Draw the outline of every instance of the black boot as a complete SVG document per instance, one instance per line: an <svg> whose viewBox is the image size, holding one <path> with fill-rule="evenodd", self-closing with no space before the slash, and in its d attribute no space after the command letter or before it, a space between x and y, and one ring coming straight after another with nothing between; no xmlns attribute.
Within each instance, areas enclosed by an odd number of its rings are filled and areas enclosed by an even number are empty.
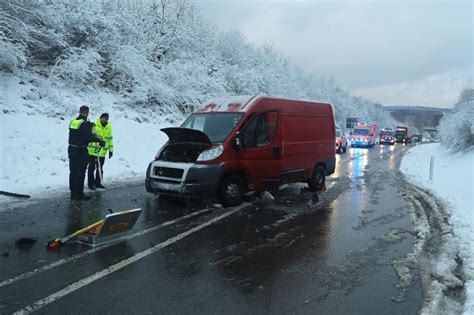
<svg viewBox="0 0 474 315"><path fill-rule="evenodd" d="M89 189L92 190L96 190L96 187L93 185L88 185Z"/></svg>

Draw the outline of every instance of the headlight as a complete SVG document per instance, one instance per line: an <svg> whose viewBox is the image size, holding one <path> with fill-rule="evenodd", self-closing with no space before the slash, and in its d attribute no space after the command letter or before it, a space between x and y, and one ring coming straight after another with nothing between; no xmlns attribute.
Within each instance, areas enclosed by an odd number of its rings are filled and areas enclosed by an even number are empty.
<svg viewBox="0 0 474 315"><path fill-rule="evenodd" d="M207 161L215 159L221 155L223 153L224 149L223 145L221 143L220 145L213 147L204 151L198 156L197 161Z"/></svg>

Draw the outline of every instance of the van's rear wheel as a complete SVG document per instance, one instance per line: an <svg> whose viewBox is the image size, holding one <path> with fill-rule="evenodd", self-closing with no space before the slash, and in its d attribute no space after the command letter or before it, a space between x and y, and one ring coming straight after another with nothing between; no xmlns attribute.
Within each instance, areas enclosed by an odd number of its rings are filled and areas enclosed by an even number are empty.
<svg viewBox="0 0 474 315"><path fill-rule="evenodd" d="M242 201L244 193L244 186L243 182L241 178L235 175L232 175L225 178L221 184L218 191L217 197L219 202L225 207L230 207L240 205Z"/></svg>
<svg viewBox="0 0 474 315"><path fill-rule="evenodd" d="M311 178L308 182L309 190L312 191L318 191L322 190L325 184L325 180L326 174L324 168L321 166L316 166L316 167L313 172L313 174Z"/></svg>

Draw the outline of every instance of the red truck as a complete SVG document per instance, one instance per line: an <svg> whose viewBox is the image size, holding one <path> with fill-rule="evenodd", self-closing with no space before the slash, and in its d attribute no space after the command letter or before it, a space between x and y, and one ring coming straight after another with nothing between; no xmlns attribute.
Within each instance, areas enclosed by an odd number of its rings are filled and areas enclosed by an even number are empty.
<svg viewBox="0 0 474 315"><path fill-rule="evenodd" d="M351 147L365 147L369 148L374 146L376 142L377 126L375 123L367 124L369 123L358 123L351 134Z"/></svg>
<svg viewBox="0 0 474 315"><path fill-rule="evenodd" d="M160 129L168 135L169 140L159 151L147 168L145 185L148 192L192 198L211 197L225 206L234 206L240 204L245 193L253 191L259 192L276 190L282 184L296 182L307 182L311 191L321 190L325 185L325 177L335 172L335 128L332 108L331 104L258 96L235 96L213 100L206 103L185 120L180 128L166 128Z"/></svg>

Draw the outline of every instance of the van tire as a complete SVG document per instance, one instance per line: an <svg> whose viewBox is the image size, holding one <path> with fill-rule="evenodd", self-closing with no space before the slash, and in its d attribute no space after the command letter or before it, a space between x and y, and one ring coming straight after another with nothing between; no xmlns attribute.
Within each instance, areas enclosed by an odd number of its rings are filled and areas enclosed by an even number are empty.
<svg viewBox="0 0 474 315"><path fill-rule="evenodd" d="M234 175L230 175L225 178L221 183L218 190L217 196L218 202L222 204L225 207L231 207L240 205L242 202L244 194L244 185L242 179L238 176Z"/></svg>
<svg viewBox="0 0 474 315"><path fill-rule="evenodd" d="M308 182L309 190L315 192L313 191L318 191L322 190L325 185L326 172L325 171L324 167L320 165L319 165L317 166L316 166L313 172L312 176Z"/></svg>

